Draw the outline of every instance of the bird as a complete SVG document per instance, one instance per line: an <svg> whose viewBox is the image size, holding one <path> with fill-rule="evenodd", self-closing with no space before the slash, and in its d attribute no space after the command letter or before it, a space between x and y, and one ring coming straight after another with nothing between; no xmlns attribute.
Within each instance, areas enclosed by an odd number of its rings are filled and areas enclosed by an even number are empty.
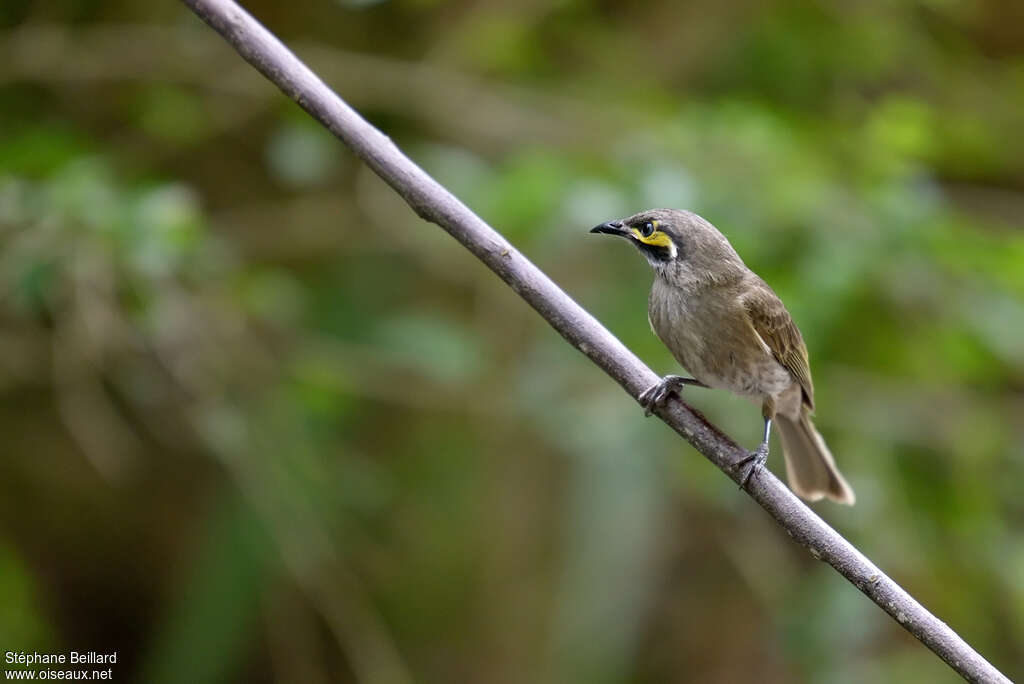
<svg viewBox="0 0 1024 684"><path fill-rule="evenodd" d="M834 458L810 418L814 408L814 393L806 345L800 331L779 297L763 279L749 269L724 235L709 222L693 212L675 209L650 209L626 218L601 223L589 231L621 237L635 246L656 273L648 301L648 320L653 331L692 377L668 375L638 396L647 416L687 386L724 389L762 404L763 438L759 446L733 467L745 467L741 487L768 461L770 432L774 422L781 441L789 487L798 495L812 502L825 498L844 504L854 504L855 494L835 464Z"/></svg>

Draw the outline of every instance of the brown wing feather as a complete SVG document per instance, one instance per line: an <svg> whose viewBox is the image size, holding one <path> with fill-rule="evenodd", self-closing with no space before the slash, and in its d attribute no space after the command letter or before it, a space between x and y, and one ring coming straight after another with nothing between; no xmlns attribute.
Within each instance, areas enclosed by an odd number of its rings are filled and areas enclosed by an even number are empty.
<svg viewBox="0 0 1024 684"><path fill-rule="evenodd" d="M804 404L813 409L813 386L811 378L807 351L801 334L779 297L762 280L758 285L748 289L743 298L743 303L752 326L770 348L774 356L791 374L802 387Z"/></svg>

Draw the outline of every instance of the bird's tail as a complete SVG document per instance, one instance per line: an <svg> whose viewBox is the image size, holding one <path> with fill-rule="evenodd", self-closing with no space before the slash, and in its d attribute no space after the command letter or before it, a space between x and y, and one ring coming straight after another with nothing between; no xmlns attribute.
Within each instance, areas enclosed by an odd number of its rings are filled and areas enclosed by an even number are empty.
<svg viewBox="0 0 1024 684"><path fill-rule="evenodd" d="M843 504L854 505L855 495L836 466L829 449L811 421L807 411L803 409L799 418L795 420L780 414L776 414L776 423L781 440L785 459L788 482L795 493L808 500L813 501L826 497Z"/></svg>

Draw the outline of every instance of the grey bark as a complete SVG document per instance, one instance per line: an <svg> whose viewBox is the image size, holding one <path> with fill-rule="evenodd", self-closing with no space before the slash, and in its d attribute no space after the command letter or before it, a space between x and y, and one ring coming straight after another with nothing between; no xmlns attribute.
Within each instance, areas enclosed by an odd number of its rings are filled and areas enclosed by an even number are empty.
<svg viewBox="0 0 1024 684"><path fill-rule="evenodd" d="M334 134L407 201L418 216L443 228L491 269L541 315L563 337L624 388L633 398L661 379L595 319L507 241L407 157L385 135L362 118L312 72L271 33L231 0L183 0L198 16L226 39L248 62ZM970 682L1010 682L945 623L939 620L801 501L771 473L763 468L749 482L748 493L799 543L807 548L813 557L829 564L963 677ZM748 454L686 403L674 400L654 413L737 483L741 474L730 466Z"/></svg>

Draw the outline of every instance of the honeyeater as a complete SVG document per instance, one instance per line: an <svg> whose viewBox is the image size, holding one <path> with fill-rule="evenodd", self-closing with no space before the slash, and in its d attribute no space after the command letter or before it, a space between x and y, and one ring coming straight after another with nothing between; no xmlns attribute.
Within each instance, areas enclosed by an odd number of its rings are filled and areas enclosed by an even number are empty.
<svg viewBox="0 0 1024 684"><path fill-rule="evenodd" d="M854 504L855 494L838 469L828 448L811 421L814 396L807 351L801 334L777 294L745 264L726 238L710 223L692 212L672 209L655 209L595 226L590 232L620 236L634 245L653 267L655 277L648 303L649 322L655 334L693 378L669 375L639 396L647 415L688 384L726 390L761 403L764 423L763 442L736 466L746 465L743 484L767 461L770 431L774 421L781 439L789 484L795 493L811 501L826 497L844 504Z"/></svg>

